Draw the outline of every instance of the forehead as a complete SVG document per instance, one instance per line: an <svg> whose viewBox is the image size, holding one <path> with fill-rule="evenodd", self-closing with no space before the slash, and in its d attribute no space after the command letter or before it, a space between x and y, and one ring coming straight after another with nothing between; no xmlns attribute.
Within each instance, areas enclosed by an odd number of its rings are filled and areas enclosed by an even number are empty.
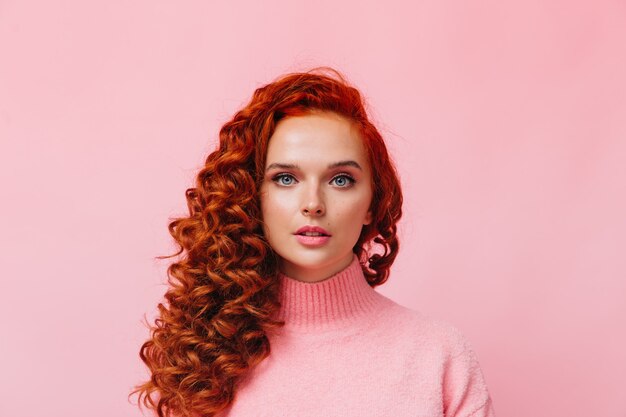
<svg viewBox="0 0 626 417"><path fill-rule="evenodd" d="M367 158L366 151L358 129L349 119L330 112L320 112L294 117L285 118L278 123L269 142L266 161L266 165L273 162L292 162L296 160L300 162L320 160L327 161L350 158L364 163Z"/></svg>

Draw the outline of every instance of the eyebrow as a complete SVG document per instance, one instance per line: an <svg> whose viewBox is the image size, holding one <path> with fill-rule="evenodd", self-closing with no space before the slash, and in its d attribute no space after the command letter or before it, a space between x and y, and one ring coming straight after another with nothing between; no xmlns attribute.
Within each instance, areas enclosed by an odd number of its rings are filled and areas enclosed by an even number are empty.
<svg viewBox="0 0 626 417"><path fill-rule="evenodd" d="M356 168L362 171L362 167L355 161L351 160L341 161L332 163L328 165L328 169L331 169L339 167L347 166L351 166ZM300 169L299 165L294 164L276 163L272 163L266 168L266 172L273 168L290 169Z"/></svg>

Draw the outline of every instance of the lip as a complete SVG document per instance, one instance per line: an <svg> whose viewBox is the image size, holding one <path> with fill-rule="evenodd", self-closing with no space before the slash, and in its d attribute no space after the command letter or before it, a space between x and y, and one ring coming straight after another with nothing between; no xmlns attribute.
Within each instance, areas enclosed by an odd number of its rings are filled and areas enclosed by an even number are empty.
<svg viewBox="0 0 626 417"><path fill-rule="evenodd" d="M315 247L323 246L327 243L331 236L326 230L321 227L312 225L307 225L298 229L294 234L298 242L304 246ZM308 236L301 234L306 232L317 232L322 234L322 236Z"/></svg>
<svg viewBox="0 0 626 417"><path fill-rule="evenodd" d="M326 235L321 237L327 237L331 236L331 234L321 227L312 225L307 225L298 229L294 234L299 235L306 232L317 232Z"/></svg>

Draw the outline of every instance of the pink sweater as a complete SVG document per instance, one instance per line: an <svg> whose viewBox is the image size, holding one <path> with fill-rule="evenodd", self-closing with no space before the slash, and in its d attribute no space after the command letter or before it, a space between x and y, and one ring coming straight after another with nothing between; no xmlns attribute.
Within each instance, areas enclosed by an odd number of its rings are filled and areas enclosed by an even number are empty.
<svg viewBox="0 0 626 417"><path fill-rule="evenodd" d="M270 336L271 354L253 370L238 388L234 403L219 416L227 417L327 416L454 417L494 417L494 409L477 358L467 340L455 327L442 321L432 319L398 304L368 286L356 256L347 268L327 279L316 283L305 283L280 274L282 307L278 318L286 321L286 326Z"/></svg>

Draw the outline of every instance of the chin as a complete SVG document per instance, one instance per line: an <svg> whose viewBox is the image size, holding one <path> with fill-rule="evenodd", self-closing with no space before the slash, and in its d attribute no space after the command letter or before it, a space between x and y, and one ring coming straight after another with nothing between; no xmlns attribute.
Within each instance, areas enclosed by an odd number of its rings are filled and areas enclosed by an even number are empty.
<svg viewBox="0 0 626 417"><path fill-rule="evenodd" d="M308 253L291 254L293 255L284 258L287 262L300 267L306 267L314 269L320 267L339 262L344 258L344 255L338 256L336 251L328 250L322 251L316 250Z"/></svg>

